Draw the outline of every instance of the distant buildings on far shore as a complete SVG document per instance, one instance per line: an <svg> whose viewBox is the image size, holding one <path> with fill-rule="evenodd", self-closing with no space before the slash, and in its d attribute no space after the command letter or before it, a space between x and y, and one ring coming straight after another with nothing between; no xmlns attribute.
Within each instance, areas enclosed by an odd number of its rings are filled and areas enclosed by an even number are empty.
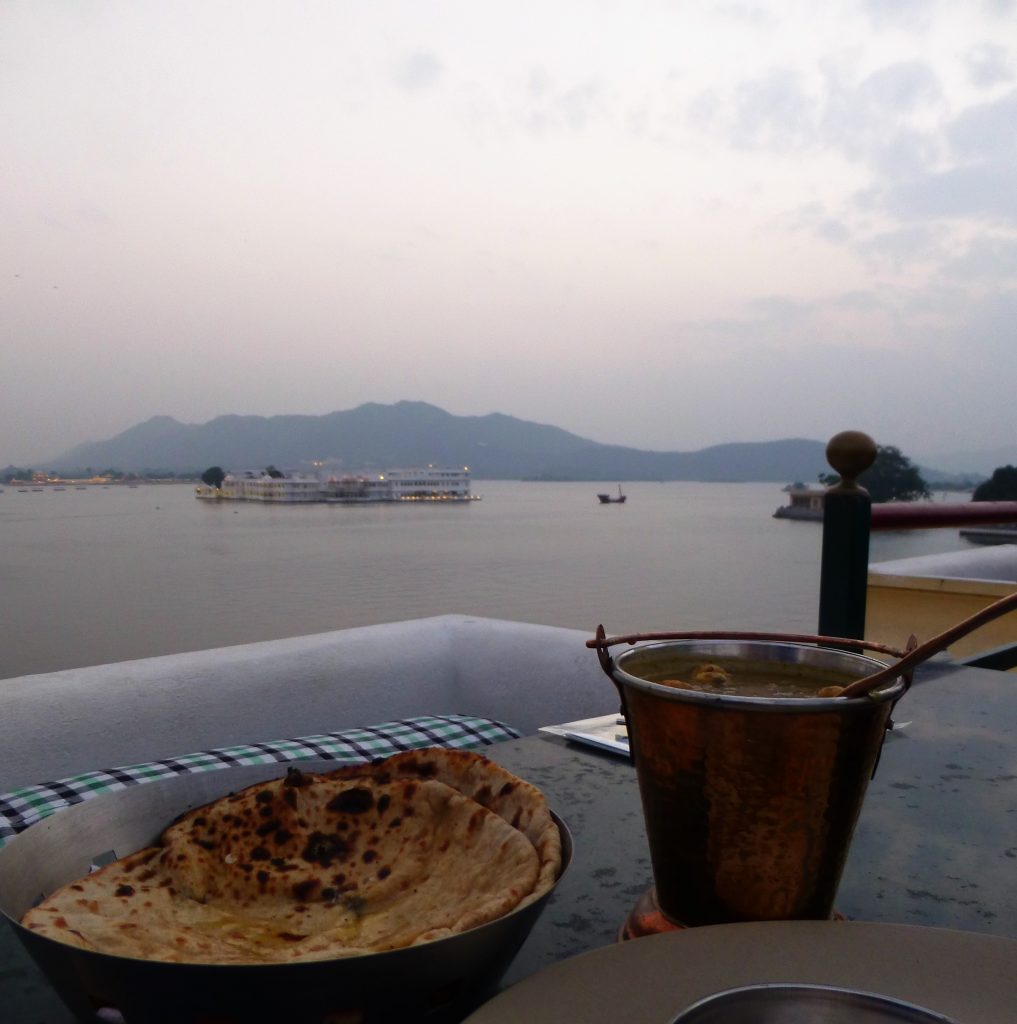
<svg viewBox="0 0 1017 1024"><path fill-rule="evenodd" d="M429 466L424 468L394 469L375 474L362 474L338 476L260 471L232 472L226 475L218 488L205 485L196 488L196 497L206 500L226 500L280 503L323 503L350 504L421 501L440 502L457 502L479 500L471 494L469 467L451 468Z"/></svg>

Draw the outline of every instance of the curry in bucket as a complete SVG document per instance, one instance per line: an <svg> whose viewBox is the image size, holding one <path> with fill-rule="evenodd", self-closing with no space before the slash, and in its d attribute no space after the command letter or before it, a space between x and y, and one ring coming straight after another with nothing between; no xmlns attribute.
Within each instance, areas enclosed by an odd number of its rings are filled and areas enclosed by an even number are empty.
<svg viewBox="0 0 1017 1024"><path fill-rule="evenodd" d="M687 659L683 664L672 661L654 673L641 676L648 681L672 688L732 696L769 698L832 698L840 695L848 684L855 678L834 670L819 668L813 665L741 661L724 664Z"/></svg>

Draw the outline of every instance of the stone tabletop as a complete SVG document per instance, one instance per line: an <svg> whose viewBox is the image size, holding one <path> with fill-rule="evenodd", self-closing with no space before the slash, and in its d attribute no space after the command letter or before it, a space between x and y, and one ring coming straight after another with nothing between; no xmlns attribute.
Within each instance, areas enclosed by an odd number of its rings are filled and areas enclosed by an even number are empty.
<svg viewBox="0 0 1017 1024"><path fill-rule="evenodd" d="M838 896L838 908L848 919L927 925L1017 937L1017 678L1013 674L967 669L939 662L928 667L894 712L897 728L885 743L881 762L868 792ZM493 746L485 752L542 790L572 833L576 850L572 865L505 978L507 985L565 958L614 942L619 926L652 879L634 772L626 759L542 734ZM0 997L7 1020L30 1023L69 1024L74 1020L57 1000L6 924L0 927Z"/></svg>
<svg viewBox="0 0 1017 1024"><path fill-rule="evenodd" d="M895 729L888 737L865 800L838 895L837 908L848 919L942 927L1017 937L1017 676L938 663L928 667L894 709ZM497 745L490 753L508 768L541 788L574 835L574 862L505 979L508 984L563 958L614 941L620 924L652 879L634 770L622 757L545 736Z"/></svg>

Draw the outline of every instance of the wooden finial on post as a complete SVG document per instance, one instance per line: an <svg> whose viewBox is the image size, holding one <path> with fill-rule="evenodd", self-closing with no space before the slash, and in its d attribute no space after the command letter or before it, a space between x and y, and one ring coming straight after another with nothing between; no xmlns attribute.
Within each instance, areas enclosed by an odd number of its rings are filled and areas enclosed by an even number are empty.
<svg viewBox="0 0 1017 1024"><path fill-rule="evenodd" d="M818 631L820 635L862 639L864 635L871 513L871 500L867 491L857 483L857 478L876 461L877 447L872 438L860 431L844 431L834 436L827 445L826 454L829 464L841 478L825 492Z"/></svg>
<svg viewBox="0 0 1017 1024"><path fill-rule="evenodd" d="M833 489L858 489L857 478L874 463L877 453L877 446L870 436L859 431L844 431L834 436L828 443L826 450L826 457L828 462L841 478L837 484L833 485Z"/></svg>

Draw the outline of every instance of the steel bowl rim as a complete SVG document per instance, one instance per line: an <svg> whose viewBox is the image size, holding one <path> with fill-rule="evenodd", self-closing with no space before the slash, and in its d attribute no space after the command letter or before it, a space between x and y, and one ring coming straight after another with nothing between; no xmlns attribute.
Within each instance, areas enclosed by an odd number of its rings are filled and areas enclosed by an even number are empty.
<svg viewBox="0 0 1017 1024"><path fill-rule="evenodd" d="M384 964L382 957L397 959L404 958L412 950L424 950L452 940L467 940L498 928L505 928L517 916L540 909L554 893L575 855L575 849L568 826L558 814L551 810L551 816L561 837L561 866L551 888L536 898L480 925L423 942L349 956L332 956L279 963L227 964L210 964L199 961L168 961L142 956L131 956L78 946L31 931L0 906L0 913L20 938L24 934L30 936L31 940L51 944L79 955L97 957L116 962L125 972L138 963L150 969L171 971L175 968L186 968L188 972L198 971L204 973L226 971L240 976L247 972L284 969L290 971L324 970L341 965L349 965L350 969L369 961L373 964Z"/></svg>
<svg viewBox="0 0 1017 1024"><path fill-rule="evenodd" d="M715 648L730 644L746 648L788 649L828 653L871 666L874 672L887 668L885 663L863 654L791 641L708 638L687 638L653 642L632 647L616 656L612 661L610 674L616 685L639 690L671 701L713 706L753 707L761 711L837 711L871 709L873 705L896 701L907 689L906 680L897 676L892 684L873 693L847 699L786 697L768 697L728 694L716 694L703 691L670 687L636 676L625 670L623 663L645 653L670 649Z"/></svg>
<svg viewBox="0 0 1017 1024"><path fill-rule="evenodd" d="M694 1023L693 1015L713 1005L729 1001L733 998L757 993L767 995L787 993L801 993L809 995L826 994L866 1001L878 1010L880 1004L887 1008L899 1010L919 1015L914 1017L914 1024L958 1024L954 1019L907 1000L872 991L819 983L765 982L743 985L718 991L697 1000L682 1010L669 1024L680 1024L688 1019ZM892 1020L901 1020L899 1015Z"/></svg>
<svg viewBox="0 0 1017 1024"><path fill-rule="evenodd" d="M7 909L6 901L0 899L0 917L8 922L19 937L26 936L31 941L53 946L69 955L99 957L118 962L126 969L135 964L142 964L152 969L203 968L216 972L231 969L239 972L269 968L302 969L369 962L377 964L379 957L405 957L409 951L430 949L440 944L476 936L508 926L513 919L541 909L556 890L574 859L574 841L567 822L549 806L548 811L559 832L562 854L560 867L551 887L538 897L515 907L498 917L468 929L423 942L381 951L364 953L352 956L282 962L226 963L180 962L128 956L81 947L39 934L27 928ZM0 846L0 884L5 876L4 856L16 846L20 837L45 824L57 815L78 812L89 813L83 809L96 806L97 802L112 802L125 793L155 787L176 785L184 789L187 775L143 783L125 790L112 790L55 812L35 822ZM271 773L271 769L287 770L291 762L268 765L253 765L222 769L225 774L235 771L251 773L263 768L270 772L263 781L277 777ZM313 771L321 770L324 763L315 760L304 764L314 764ZM119 855L118 859L137 851L129 850ZM71 883L75 878L69 878L60 885ZM194 808L193 804L180 813ZM302 762L292 762L300 767Z"/></svg>

